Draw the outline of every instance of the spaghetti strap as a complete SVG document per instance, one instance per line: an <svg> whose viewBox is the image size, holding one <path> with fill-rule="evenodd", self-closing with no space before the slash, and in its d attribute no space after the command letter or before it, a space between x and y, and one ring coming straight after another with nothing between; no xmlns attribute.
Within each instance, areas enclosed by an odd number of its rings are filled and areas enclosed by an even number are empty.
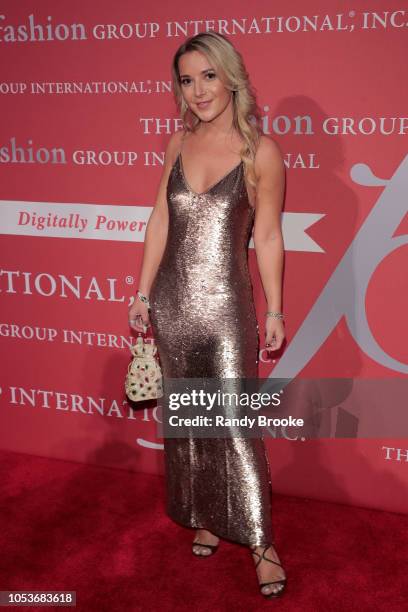
<svg viewBox="0 0 408 612"><path fill-rule="evenodd" d="M183 128L181 131L183 132L181 138L180 143L180 147L175 159L174 164L173 162L173 167L175 166L177 162L181 163L182 152L184 141L187 131Z"/></svg>
<svg viewBox="0 0 408 612"><path fill-rule="evenodd" d="M184 142L187 132L183 127L183 131L181 139L180 144L179 156L181 156Z"/></svg>

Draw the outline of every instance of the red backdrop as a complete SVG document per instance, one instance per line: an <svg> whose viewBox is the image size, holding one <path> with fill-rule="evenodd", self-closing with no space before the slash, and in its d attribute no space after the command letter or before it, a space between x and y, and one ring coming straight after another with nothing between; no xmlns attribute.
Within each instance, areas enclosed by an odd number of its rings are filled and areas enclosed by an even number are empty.
<svg viewBox="0 0 408 612"><path fill-rule="evenodd" d="M398 1L360 2L355 12L346 3L312 0L309 4L260 1L252 5L239 0L222 9L217 2L185 3L110 1L60 3L4 0L0 11L2 73L0 86L1 120L1 344L0 445L4 449L148 472L162 471L162 443L156 432L154 408L133 412L124 395L123 380L135 336L127 326L129 298L135 293L146 223L155 200L166 142L180 125L171 90L170 67L173 54L186 37L210 28L225 33L242 53L264 116L264 128L280 145L288 172L283 223L286 256L284 294L288 346L274 362L261 351L260 376L298 377L322 397L327 377L341 381L330 401L332 420L322 440L267 439L274 491L406 512L408 507L406 492L408 455L403 415L395 419L386 396L377 402L359 390L361 381L406 381L408 358L406 337L408 225L407 87L406 68L408 13ZM249 257L262 338L265 306L252 243ZM341 439L338 420L354 413L360 425L356 438Z"/></svg>

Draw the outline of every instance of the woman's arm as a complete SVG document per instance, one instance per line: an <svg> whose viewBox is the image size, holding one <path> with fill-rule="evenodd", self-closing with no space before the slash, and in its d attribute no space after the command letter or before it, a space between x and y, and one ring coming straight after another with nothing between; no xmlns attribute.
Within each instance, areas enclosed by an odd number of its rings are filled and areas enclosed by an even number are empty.
<svg viewBox="0 0 408 612"><path fill-rule="evenodd" d="M163 256L167 240L168 224L167 183L177 152L181 135L177 132L170 139L166 149L162 174L159 185L155 205L150 215L146 228L142 261L139 278L138 288L143 295L149 296L150 290L158 270L159 265ZM149 322L149 318L147 306L136 297L135 301L129 309L129 319L135 320L136 315L142 315L143 322L146 326ZM138 331L142 331L143 326L139 320L135 324L131 324L132 328Z"/></svg>
<svg viewBox="0 0 408 612"><path fill-rule="evenodd" d="M168 227L168 210L166 189L169 176L173 162L175 139L173 134L168 144L165 153L163 170L158 189L155 205L149 218L148 223L146 228L142 261L139 279L138 287L142 293L148 296L154 279L164 252L167 239Z"/></svg>
<svg viewBox="0 0 408 612"><path fill-rule="evenodd" d="M255 162L255 170L258 179L257 188L255 217L253 237L257 261L262 283L266 298L268 311L281 312L282 304L282 277L284 253L284 247L281 226L281 216L285 186L285 168L282 156L278 145L266 136L262 136L257 152ZM268 316L266 322L266 344L272 344L272 349L276 350L280 347L285 336L284 327L282 321Z"/></svg>

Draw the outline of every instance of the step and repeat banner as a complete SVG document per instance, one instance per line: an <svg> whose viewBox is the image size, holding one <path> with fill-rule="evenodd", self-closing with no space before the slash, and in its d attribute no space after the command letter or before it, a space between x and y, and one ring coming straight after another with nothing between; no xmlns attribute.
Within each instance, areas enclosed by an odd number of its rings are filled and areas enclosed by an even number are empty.
<svg viewBox="0 0 408 612"><path fill-rule="evenodd" d="M187 37L210 29L227 35L242 55L258 98L264 132L278 143L285 161L287 186L282 220L285 248L284 299L287 338L284 349L273 356L263 350L265 302L251 239L249 259L261 339L260 378L297 380L297 388L285 387L294 407L310 417L311 437L294 436L283 427L265 430L274 491L407 513L408 452L406 411L408 354L406 314L408 310L408 92L406 69L408 46L408 6L398 1L354 2L266 2L155 2L120 0L44 2L4 0L0 8L1 199L0 322L1 358L0 395L1 449L151 473L163 473L163 441L157 432L157 404L134 405L125 398L124 378L137 335L128 328L128 307L136 291L146 225L156 198L166 145L181 123L173 98L170 68L174 52Z"/></svg>

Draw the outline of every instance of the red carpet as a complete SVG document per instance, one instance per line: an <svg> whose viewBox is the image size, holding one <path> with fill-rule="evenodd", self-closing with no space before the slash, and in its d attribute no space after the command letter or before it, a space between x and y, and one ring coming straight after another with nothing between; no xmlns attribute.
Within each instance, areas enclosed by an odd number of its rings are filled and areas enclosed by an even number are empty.
<svg viewBox="0 0 408 612"><path fill-rule="evenodd" d="M252 558L245 547L224 542L215 556L210 559L196 559L189 550L194 532L174 524L163 512L163 477L140 474L6 452L1 453L1 523L0 590L76 590L78 603L75 609L81 612L170 611L252 611L269 607L281 610L322 612L328 610L393 611L407 610L407 591L408 516L278 495L274 496L274 525L277 541L277 549L288 576L287 591L281 599L266 601L258 593ZM31 607L22 609L41 610L58 608Z"/></svg>

